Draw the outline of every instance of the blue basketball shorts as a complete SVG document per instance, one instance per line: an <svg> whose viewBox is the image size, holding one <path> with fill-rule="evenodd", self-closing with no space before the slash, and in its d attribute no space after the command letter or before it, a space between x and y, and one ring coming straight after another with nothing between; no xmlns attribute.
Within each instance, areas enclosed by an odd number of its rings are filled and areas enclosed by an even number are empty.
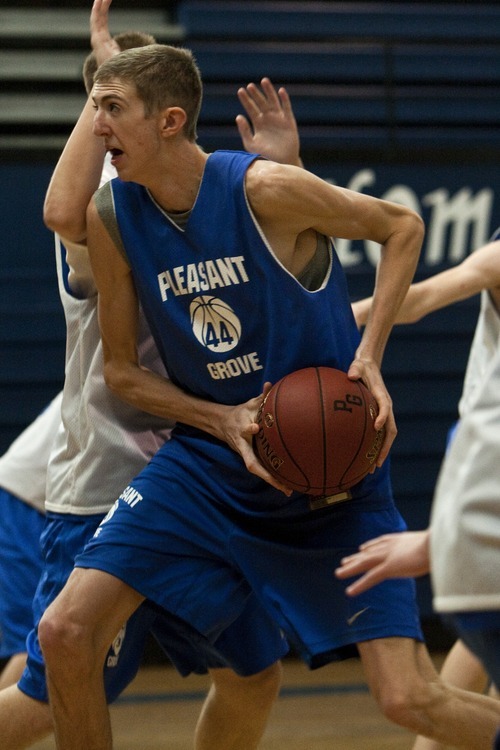
<svg viewBox="0 0 500 750"><path fill-rule="evenodd" d="M252 651L260 643L257 672L268 667L288 652L288 643L266 613L252 599L247 602L243 619L232 626L221 640L223 651L219 652L218 644L210 641L181 619L163 611L153 602L144 602L120 630L109 650L104 664L104 680L108 702L115 700L136 675L141 663L147 639L151 634L182 676L192 673L204 674L210 669L234 666L242 674L252 674L255 660L248 657L246 651L241 649L241 643L246 643ZM48 513L41 539L41 544L45 562L33 602L35 627L31 629L27 641L28 658L26 667L18 685L23 692L37 700L48 701L44 663L37 635L37 626L44 611L60 592L73 569L75 557L95 531L103 516L82 516Z"/></svg>
<svg viewBox="0 0 500 750"><path fill-rule="evenodd" d="M406 579L388 581L353 599L344 594L348 581L340 581L333 575L342 557L356 551L361 543L381 534L405 530L406 526L394 505L389 487L387 499L365 497L362 503L348 501L322 510L283 515L283 505L276 511L257 494L246 497L255 512L245 512L241 498L231 506L222 500L239 491L242 477L227 475L223 486L220 473L199 455L192 456L188 442L170 440L122 494L76 562L78 567L99 569L117 577L148 598L196 628L214 643L244 610L249 597L255 595L311 668L355 654L357 642L386 637L404 637L422 640L414 581Z"/></svg>
<svg viewBox="0 0 500 750"><path fill-rule="evenodd" d="M0 659L7 659L16 654L26 652L26 638L33 626L33 617L32 604L42 567L42 555L40 547L40 536L44 523L44 516L34 508L5 490L0 488L0 594Z"/></svg>

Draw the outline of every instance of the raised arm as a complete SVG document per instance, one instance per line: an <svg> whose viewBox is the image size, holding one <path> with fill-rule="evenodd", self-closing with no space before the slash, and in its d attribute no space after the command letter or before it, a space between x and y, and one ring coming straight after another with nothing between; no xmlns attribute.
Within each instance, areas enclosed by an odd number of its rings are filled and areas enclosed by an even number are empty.
<svg viewBox="0 0 500 750"><path fill-rule="evenodd" d="M44 221L47 226L67 241L82 244L86 239L86 211L88 204L100 181L105 153L103 141L92 134L92 123L94 114L93 103L89 98L74 128L56 165L46 194L44 206ZM95 0L91 11L90 22L91 44L98 65L120 50L109 34L108 23L108 12L112 0Z"/></svg>
<svg viewBox="0 0 500 750"><path fill-rule="evenodd" d="M379 407L379 414L376 421L377 429L386 426L386 437L377 465L383 464L396 433L391 400L381 377L380 368L386 343L398 311L413 277L423 238L423 223L419 215L405 207L342 188L333 186L304 170L257 160L248 170L246 183L248 197L265 235L281 261L292 272L296 268L302 254L316 242L316 234L353 239L372 239L382 246L371 313L348 375L354 379L362 379L375 396Z"/></svg>
<svg viewBox="0 0 500 750"><path fill-rule="evenodd" d="M396 317L395 323L403 324L416 322L432 312L475 295L483 290L490 290L497 306L500 310L500 239L479 248L458 265L411 285ZM353 311L357 322L360 327L365 324L369 314L373 297L353 303Z"/></svg>
<svg viewBox="0 0 500 750"><path fill-rule="evenodd" d="M299 133L288 93L284 87L279 88L277 92L268 77L262 79L260 87L253 83L249 83L246 87L238 89L238 97L248 116L239 115L235 118L244 149L252 153L259 153L268 158L279 163L301 166Z"/></svg>

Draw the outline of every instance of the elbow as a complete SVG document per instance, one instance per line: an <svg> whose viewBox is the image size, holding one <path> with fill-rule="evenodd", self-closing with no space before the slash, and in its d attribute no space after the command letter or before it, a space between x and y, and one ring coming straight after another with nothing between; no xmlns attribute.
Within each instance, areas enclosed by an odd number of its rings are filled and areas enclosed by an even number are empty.
<svg viewBox="0 0 500 750"><path fill-rule="evenodd" d="M103 371L105 384L115 395L120 396L124 388L124 378L119 368L116 367L113 362L108 361L104 365Z"/></svg>
<svg viewBox="0 0 500 750"><path fill-rule="evenodd" d="M58 234L66 240L77 243L82 243L86 238L86 227L85 216L82 221L80 217L76 216L76 212L70 211L64 200L57 199L49 194L46 197L43 208L43 220L46 227L50 230Z"/></svg>
<svg viewBox="0 0 500 750"><path fill-rule="evenodd" d="M418 242L419 250L423 242L425 234L425 225L422 217L415 211L408 209L408 227L412 237Z"/></svg>
<svg viewBox="0 0 500 750"><path fill-rule="evenodd" d="M104 365L103 371L105 384L113 394L122 400L128 403L134 403L134 380L132 370L128 367L123 367L112 361L108 361Z"/></svg>

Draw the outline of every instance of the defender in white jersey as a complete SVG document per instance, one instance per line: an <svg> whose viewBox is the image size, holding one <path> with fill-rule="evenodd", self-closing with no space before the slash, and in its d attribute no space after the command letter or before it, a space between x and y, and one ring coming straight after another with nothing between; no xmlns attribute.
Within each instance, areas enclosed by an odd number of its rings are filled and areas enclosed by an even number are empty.
<svg viewBox="0 0 500 750"><path fill-rule="evenodd" d="M443 612L455 612L492 608L500 610L500 590L497 585L495 554L500 538L500 516L498 512L496 470L500 455L497 449L499 375L500 339L500 227L488 244L478 249L459 265L411 286L398 315L398 323L411 323L440 308L481 293L480 310L467 365L459 408L460 421L443 464L434 499L430 529L422 532L408 532L375 539L363 546L360 553L345 559L338 575L343 578L365 572L349 589L354 596L390 576L421 575L429 572L431 558L435 610ZM496 684L500 678L497 658L500 642L493 639L493 652L484 650L473 638L472 629L463 628L469 617L454 618L455 629L480 659L476 658L458 641L444 664L443 677L459 687L483 691L488 681L482 663ZM364 323L371 304L371 298L353 304L353 309L360 326ZM419 737L413 750L441 750L442 744ZM470 619L478 626L495 626L496 612L479 617L475 615ZM487 543L477 524L483 524L491 542ZM486 513L488 492L492 512ZM433 553L429 555L429 539L433 540ZM476 432L472 439L471 425L475 425ZM484 594L493 591L492 601Z"/></svg>
<svg viewBox="0 0 500 750"><path fill-rule="evenodd" d="M17 682L25 665L26 657L26 637L33 625L32 603L42 568L42 558L39 541L44 522L44 507L47 465L52 443L61 423L61 405L62 393L59 393L38 417L17 437L0 459L0 512L2 520L0 527L0 659L7 661L0 675L0 689Z"/></svg>

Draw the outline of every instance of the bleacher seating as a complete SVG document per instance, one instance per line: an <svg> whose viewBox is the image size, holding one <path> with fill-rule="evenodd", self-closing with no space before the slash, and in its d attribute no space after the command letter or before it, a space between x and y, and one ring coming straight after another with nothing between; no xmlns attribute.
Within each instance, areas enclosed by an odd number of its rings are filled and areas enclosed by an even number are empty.
<svg viewBox="0 0 500 750"><path fill-rule="evenodd" d="M344 148L405 149L412 142L428 148L459 147L500 150L500 131L497 127L500 96L500 48L496 42L500 19L500 6L492 4L385 2L295 2L285 1L185 0L179 4L178 20L185 29L186 43L195 52L205 80L205 98L200 131L210 147L215 142L231 149L239 143L232 124L238 109L234 88L269 74L277 84L286 84L297 112L304 149Z"/></svg>

